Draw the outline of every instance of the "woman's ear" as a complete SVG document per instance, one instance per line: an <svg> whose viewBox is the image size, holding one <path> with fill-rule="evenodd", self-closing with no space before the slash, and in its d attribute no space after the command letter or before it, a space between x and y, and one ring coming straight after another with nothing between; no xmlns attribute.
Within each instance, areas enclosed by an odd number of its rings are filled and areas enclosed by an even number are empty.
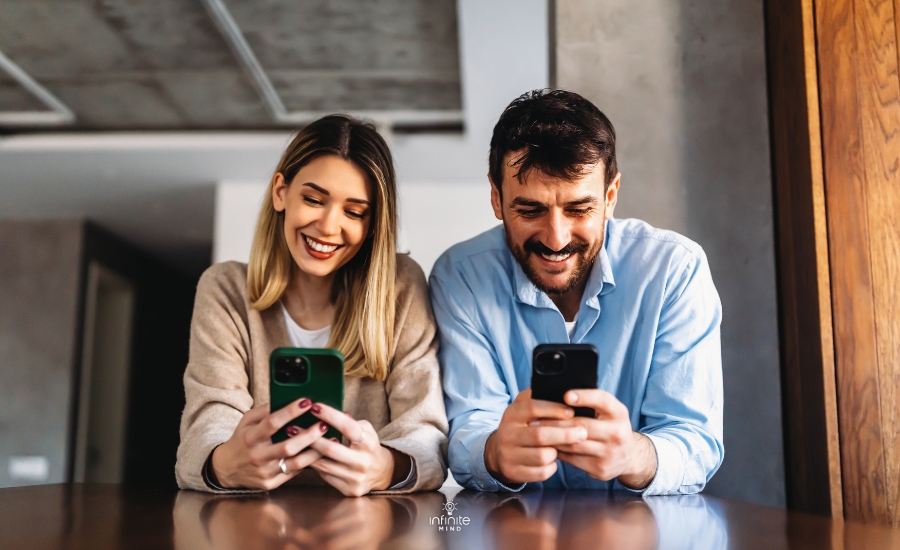
<svg viewBox="0 0 900 550"><path fill-rule="evenodd" d="M275 211L282 212L286 209L286 197L288 189L288 185L282 173L278 172L273 176L272 185L272 200Z"/></svg>

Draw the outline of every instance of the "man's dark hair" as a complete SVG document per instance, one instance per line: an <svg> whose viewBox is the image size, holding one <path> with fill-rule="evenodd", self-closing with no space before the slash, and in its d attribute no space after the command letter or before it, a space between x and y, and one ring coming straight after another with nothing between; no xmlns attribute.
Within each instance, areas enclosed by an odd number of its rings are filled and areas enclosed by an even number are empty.
<svg viewBox="0 0 900 550"><path fill-rule="evenodd" d="M503 173L506 155L511 151L522 152L511 164L517 171L515 176L521 182L530 171L535 169L550 176L572 181L585 174L585 169L602 161L605 171L605 189L618 172L615 151L615 131L609 119L592 103L578 94L562 90L535 90L519 96L505 109L494 128L490 145L489 174L498 191L502 190Z"/></svg>

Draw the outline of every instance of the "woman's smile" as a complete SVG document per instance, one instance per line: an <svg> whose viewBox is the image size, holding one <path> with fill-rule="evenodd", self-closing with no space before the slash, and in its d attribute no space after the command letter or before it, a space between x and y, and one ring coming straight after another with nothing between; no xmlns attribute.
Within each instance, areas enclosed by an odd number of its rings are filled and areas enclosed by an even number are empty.
<svg viewBox="0 0 900 550"><path fill-rule="evenodd" d="M302 233L301 234L305 249L310 256L317 259L323 260L331 258L342 245L331 243L314 238Z"/></svg>

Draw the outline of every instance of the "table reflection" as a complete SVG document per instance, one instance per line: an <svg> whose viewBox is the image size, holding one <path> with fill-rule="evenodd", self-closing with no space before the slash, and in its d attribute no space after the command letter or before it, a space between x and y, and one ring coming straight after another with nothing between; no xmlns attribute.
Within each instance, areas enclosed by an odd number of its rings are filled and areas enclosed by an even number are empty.
<svg viewBox="0 0 900 550"><path fill-rule="evenodd" d="M177 496L174 509L175 547L182 550L208 548L220 550L237 549L304 549L308 548L349 549L375 549L387 542L404 547L433 547L440 544L434 539L434 531L421 528L417 519L440 511L445 498L439 493L426 493L413 496L377 496L358 498L344 498L339 493L328 490L297 491L285 490L257 496L220 496L184 491Z"/></svg>
<svg viewBox="0 0 900 550"><path fill-rule="evenodd" d="M701 496L655 497L645 499L626 493L602 493L587 491L526 491L516 494L483 494L463 492L454 497L458 513L471 518L471 526L447 535L448 548L470 549L480 547L521 550L528 549L554 550L568 548L612 548L632 550L667 549L672 548L713 549L726 548L728 540L722 514L713 503Z"/></svg>

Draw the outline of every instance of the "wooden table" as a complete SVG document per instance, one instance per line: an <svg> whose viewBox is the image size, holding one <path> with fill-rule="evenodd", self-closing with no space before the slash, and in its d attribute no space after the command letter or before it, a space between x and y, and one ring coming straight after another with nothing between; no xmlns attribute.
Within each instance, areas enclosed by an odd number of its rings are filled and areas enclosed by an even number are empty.
<svg viewBox="0 0 900 550"><path fill-rule="evenodd" d="M330 489L285 489L258 496L215 496L196 492L73 484L0 489L0 549L77 548L229 549L234 548L444 548L470 550L481 548L515 549L612 548L643 549L661 548L710 549L725 548L900 549L900 530L841 521L705 496L636 498L630 495L582 491L485 494L464 491L457 494L436 492L397 497L344 498Z"/></svg>

